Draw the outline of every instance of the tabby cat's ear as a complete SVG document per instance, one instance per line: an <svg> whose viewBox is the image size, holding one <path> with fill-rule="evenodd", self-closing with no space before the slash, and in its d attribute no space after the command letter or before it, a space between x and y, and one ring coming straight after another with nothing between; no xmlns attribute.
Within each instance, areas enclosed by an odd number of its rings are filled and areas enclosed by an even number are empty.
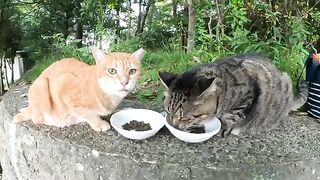
<svg viewBox="0 0 320 180"><path fill-rule="evenodd" d="M216 89L215 78L209 78L211 79L206 78L202 78L200 79L199 79L197 83L199 92L200 92L200 96L202 96L214 93L215 90L216 92Z"/></svg>
<svg viewBox="0 0 320 180"><path fill-rule="evenodd" d="M138 60L141 61L144 56L145 51L143 50L145 49L141 48L139 49L132 54L133 57Z"/></svg>
<svg viewBox="0 0 320 180"><path fill-rule="evenodd" d="M107 54L102 50L96 47L91 47L91 51L96 63L96 64L100 64L99 63L107 58Z"/></svg>
<svg viewBox="0 0 320 180"><path fill-rule="evenodd" d="M159 72L159 74L158 72L159 78L164 86L168 89L173 81L176 77L176 75L172 73L168 72Z"/></svg>

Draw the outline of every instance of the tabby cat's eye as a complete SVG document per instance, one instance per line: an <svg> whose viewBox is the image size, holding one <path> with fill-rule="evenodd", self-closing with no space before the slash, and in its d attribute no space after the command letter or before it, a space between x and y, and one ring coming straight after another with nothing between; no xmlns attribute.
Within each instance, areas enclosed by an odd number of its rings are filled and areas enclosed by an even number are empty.
<svg viewBox="0 0 320 180"><path fill-rule="evenodd" d="M191 116L195 117L193 118L198 118L204 115L202 114L195 114Z"/></svg>
<svg viewBox="0 0 320 180"><path fill-rule="evenodd" d="M129 75L131 75L135 74L137 70L135 69L130 69L129 71Z"/></svg>
<svg viewBox="0 0 320 180"><path fill-rule="evenodd" d="M112 68L110 68L109 67L108 72L113 75L117 73L116 69Z"/></svg>

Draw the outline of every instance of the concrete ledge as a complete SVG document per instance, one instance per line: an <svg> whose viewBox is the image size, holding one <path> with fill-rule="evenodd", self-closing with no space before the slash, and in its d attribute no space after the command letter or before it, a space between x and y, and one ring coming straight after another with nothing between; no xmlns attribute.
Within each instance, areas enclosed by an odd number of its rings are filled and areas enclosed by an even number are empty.
<svg viewBox="0 0 320 180"><path fill-rule="evenodd" d="M232 136L226 139L222 139L215 137L205 143L197 144L187 144L177 139L164 128L152 138L142 141L135 141L126 139L113 130L101 133L94 132L87 124L81 124L63 129L45 126L36 126L29 122L17 125L11 122L13 115L22 107L26 105L26 97L19 97L27 91L27 87L20 86L12 89L6 94L0 106L0 158L3 171L3 180L20 179L55 179L59 180L66 179L73 179L77 180L86 179L135 179L140 180L165 179L211 179L220 180L275 179L320 179L320 124L305 116L290 116L286 123L281 129L266 133L256 138L249 136ZM156 106L143 105L136 102L127 100L122 103L121 107L142 107L147 106L160 111Z"/></svg>

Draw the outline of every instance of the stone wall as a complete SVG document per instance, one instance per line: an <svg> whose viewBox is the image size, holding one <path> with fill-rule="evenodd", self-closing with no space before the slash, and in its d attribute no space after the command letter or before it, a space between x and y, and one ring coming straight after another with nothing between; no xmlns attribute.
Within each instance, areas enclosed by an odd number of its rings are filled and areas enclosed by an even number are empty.
<svg viewBox="0 0 320 180"><path fill-rule="evenodd" d="M190 144L182 142L169 133L165 127L160 132L150 139L139 141L128 140L112 129L106 132L95 132L86 124L75 125L68 128L59 128L44 126L36 126L29 122L21 124L15 124L10 121L18 109L26 105L26 98L20 95L26 92L27 87L16 87L8 92L0 105L0 158L3 169L3 180L15 179L20 180L38 179L77 180L85 179L92 180L112 180L131 179L135 180L182 179L213 179L217 180L278 179L284 180L305 179L320 179L320 125L310 118L303 116L293 116L289 117L286 124L279 130L269 132L258 137L253 137L244 135L240 137L233 136L223 139L215 137L204 143L196 144ZM133 101L125 100L120 107L140 107L146 106ZM158 109L153 105L148 108Z"/></svg>

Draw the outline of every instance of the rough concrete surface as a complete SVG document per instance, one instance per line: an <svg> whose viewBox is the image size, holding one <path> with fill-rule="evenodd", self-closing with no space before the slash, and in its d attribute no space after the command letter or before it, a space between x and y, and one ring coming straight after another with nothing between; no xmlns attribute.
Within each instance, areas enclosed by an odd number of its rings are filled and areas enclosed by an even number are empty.
<svg viewBox="0 0 320 180"><path fill-rule="evenodd" d="M131 179L135 180L172 179L191 179L242 180L252 179L307 180L320 179L320 124L313 119L306 116L290 116L285 124L281 129L268 132L257 137L253 137L246 135L238 136L231 136L225 139L214 137L208 141L198 144L185 143L171 135L165 127L153 137L142 141L129 140L119 134L113 129L106 132L95 132L86 124L80 124L65 128L60 128L45 126L36 126L29 122L18 124L11 122L13 115L22 107L26 106L26 97L20 95L27 91L27 87L17 87L10 90L5 96L0 106L0 158L3 170L3 180L17 179L22 180L26 179L39 180L47 179L90 180L109 180ZM156 106L149 106L145 104L140 104L134 101L125 100L120 107L147 107L157 110L161 110Z"/></svg>

